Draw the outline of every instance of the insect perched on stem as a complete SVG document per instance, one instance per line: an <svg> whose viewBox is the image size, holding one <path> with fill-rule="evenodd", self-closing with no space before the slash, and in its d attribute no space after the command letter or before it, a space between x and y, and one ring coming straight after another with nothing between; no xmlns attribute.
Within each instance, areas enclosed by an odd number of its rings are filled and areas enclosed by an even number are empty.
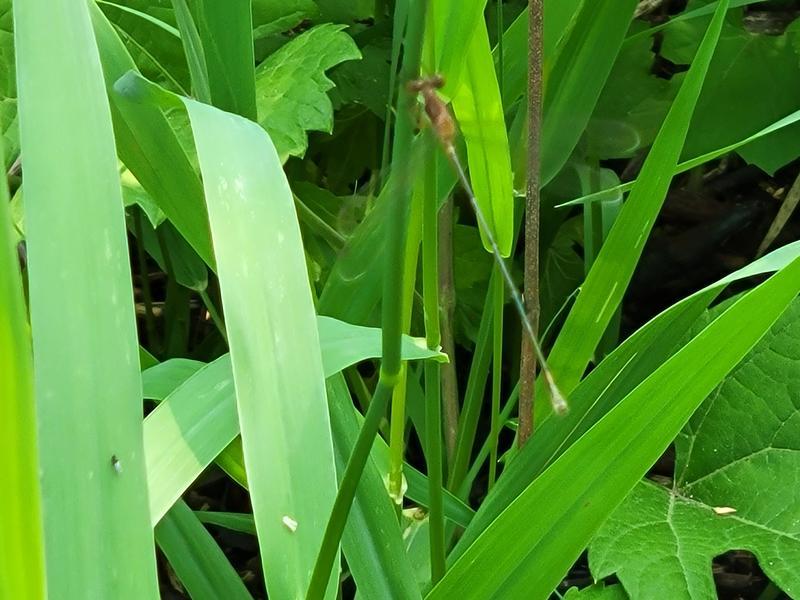
<svg viewBox="0 0 800 600"><path fill-rule="evenodd" d="M112 467L117 474L121 474L122 472L122 466L121 462L117 456L116 454L113 454L111 458L111 463Z"/></svg>
<svg viewBox="0 0 800 600"><path fill-rule="evenodd" d="M525 310L522 296L512 278L483 212L478 204L464 169L456 152L454 142L457 131L455 122L446 105L436 92L444 86L444 78L438 74L408 82L408 90L422 95L425 110L434 132L456 172L460 184L464 190L474 211L480 228L485 234L491 246L493 255L500 270L527 335L531 342L542 370L542 374L549 390L552 407L557 414L565 414L568 410L568 404L556 385L554 378L547 364L531 322Z"/></svg>

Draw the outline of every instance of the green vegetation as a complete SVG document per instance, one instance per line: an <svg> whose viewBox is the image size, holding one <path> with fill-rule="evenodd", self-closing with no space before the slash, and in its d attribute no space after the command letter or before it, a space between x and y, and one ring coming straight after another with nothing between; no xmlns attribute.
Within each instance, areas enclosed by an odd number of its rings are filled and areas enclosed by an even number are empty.
<svg viewBox="0 0 800 600"><path fill-rule="evenodd" d="M792 213L800 198L800 0L354 0L0 0L0 156L7 175L0 184L0 446L7 482L0 499L0 599L294 598L521 599L779 598L800 596L800 226Z"/></svg>

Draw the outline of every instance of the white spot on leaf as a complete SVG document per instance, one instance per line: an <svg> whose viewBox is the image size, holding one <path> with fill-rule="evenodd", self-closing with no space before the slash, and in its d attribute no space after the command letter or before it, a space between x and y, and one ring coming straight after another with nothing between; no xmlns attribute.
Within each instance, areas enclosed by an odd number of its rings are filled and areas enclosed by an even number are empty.
<svg viewBox="0 0 800 600"><path fill-rule="evenodd" d="M289 531L293 533L297 530L298 524L294 519L287 515L282 516L282 523Z"/></svg>

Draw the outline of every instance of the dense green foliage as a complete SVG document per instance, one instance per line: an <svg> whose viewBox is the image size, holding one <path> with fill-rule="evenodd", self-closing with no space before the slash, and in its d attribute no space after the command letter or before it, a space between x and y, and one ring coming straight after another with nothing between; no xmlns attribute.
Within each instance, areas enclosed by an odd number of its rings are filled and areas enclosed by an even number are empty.
<svg viewBox="0 0 800 600"><path fill-rule="evenodd" d="M0 155L7 174L0 186L0 450L8 482L0 500L0 599L169 598L551 598L589 599L716 598L729 551L749 551L758 563L751 596L800 595L800 412L800 243L792 212L800 198L800 48L800 2L793 0L543 0L543 30L537 30L539 3L520 0L0 0ZM526 326L535 328L547 360L534 374L534 409L518 410L523 365L529 365ZM525 243L539 250L538 282L523 265ZM529 173L539 173L539 205L524 196ZM548 401L560 391L570 407L562 416ZM517 288L523 289L531 315L520 314ZM517 437L527 416L534 435ZM541 94L541 124L530 112Z"/></svg>

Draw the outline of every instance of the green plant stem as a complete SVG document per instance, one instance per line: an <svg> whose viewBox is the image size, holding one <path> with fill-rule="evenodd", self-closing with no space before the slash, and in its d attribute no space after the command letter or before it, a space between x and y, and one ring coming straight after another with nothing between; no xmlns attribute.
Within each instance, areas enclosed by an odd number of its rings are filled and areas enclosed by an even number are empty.
<svg viewBox="0 0 800 600"><path fill-rule="evenodd" d="M502 367L502 358L504 291L503 280L501 274L495 274L494 281L493 326L492 380L491 409L490 454L488 482L488 487L490 491L496 480L496 472L498 457L499 438L501 425L500 416L500 402ZM499 269L495 264L494 270Z"/></svg>
<svg viewBox="0 0 800 600"><path fill-rule="evenodd" d="M158 241L166 273L167 283L166 298L164 308L164 340L162 349L163 357L170 358L185 355L187 351L189 332L189 304L191 291L178 283L173 274L174 273L171 255L167 241L161 225L156 231Z"/></svg>
<svg viewBox="0 0 800 600"><path fill-rule="evenodd" d="M397 83L397 69L400 58L400 52L407 19L409 0L396 0L393 21L392 47L388 95L387 93L386 115L384 121L384 133L378 182L379 186L384 184L391 157L391 127L394 115L393 106L393 100L395 96Z"/></svg>
<svg viewBox="0 0 800 600"><path fill-rule="evenodd" d="M382 309L383 349L379 381L344 473L324 535L308 589L307 600L323 599L334 562L339 551L339 545L358 484L393 389L398 380L401 368L402 292L402 272L398 277L397 266L403 258L405 246L408 192L408 183L412 170L410 151L413 138L412 111L415 96L404 84L417 77L419 72L427 0L412 0L408 6L408 24L404 42L405 50L401 75L402 86L399 95L393 154L399 175L396 187L386 200L391 203L388 216Z"/></svg>
<svg viewBox="0 0 800 600"><path fill-rule="evenodd" d="M490 455L488 481L488 489L491 490L496 480L496 475L500 429L500 401L502 366L502 347L503 325L504 291L501 277L499 273L495 277L495 300L493 314L493 343L492 378L490 437L489 441ZM504 67L503 26L503 0L497 0L496 5L498 66L497 70L498 84L502 101ZM497 270L499 268L496 263L493 269Z"/></svg>
<svg viewBox="0 0 800 600"><path fill-rule="evenodd" d="M206 290L198 291L202 301L212 320L225 342L228 343L227 333L224 321L220 313L216 307L213 301L208 294Z"/></svg>
<svg viewBox="0 0 800 600"><path fill-rule="evenodd" d="M139 265L139 276L145 310L145 325L149 347L159 353L160 344L157 333L153 311L152 296L150 288L149 273L147 266L147 259L144 247L141 209L136 208L133 212L133 222L136 239L136 245L137 257Z"/></svg>
<svg viewBox="0 0 800 600"><path fill-rule="evenodd" d="M525 212L525 241L524 286L525 302L529 320L535 333L538 329L539 311L539 243L540 189L540 140L542 101L542 63L543 11L542 0L529 0L528 59L528 97L527 101L528 131L526 207ZM522 447L533 432L534 400L537 362L532 341L526 336L522 337L520 372L521 387L520 391L518 443Z"/></svg>
<svg viewBox="0 0 800 600"><path fill-rule="evenodd" d="M403 470L403 461L405 445L407 374L406 364L402 364L400 376L393 393L390 428L390 454L389 493L397 506L402 506L404 493ZM402 333L409 333L416 283L416 276L422 232L422 213L423 195L415 192L412 197L409 225L407 231L402 272Z"/></svg>
<svg viewBox="0 0 800 600"><path fill-rule="evenodd" d="M383 377L379 382L369 407L343 476L325 532L306 596L307 600L316 600L324 598L326 588L332 567L338 553L340 540L355 493L381 421L385 415L392 392L394 382L387 383Z"/></svg>
<svg viewBox="0 0 800 600"><path fill-rule="evenodd" d="M445 559L443 502L442 437L441 381L439 364L429 360L425 365L426 442L429 489L429 523L431 574L431 582L434 586L445 574ZM439 304L438 241L439 224L437 194L437 166L435 161L430 161L425 165L423 225L423 291L426 340L428 348L435 349L441 345Z"/></svg>

